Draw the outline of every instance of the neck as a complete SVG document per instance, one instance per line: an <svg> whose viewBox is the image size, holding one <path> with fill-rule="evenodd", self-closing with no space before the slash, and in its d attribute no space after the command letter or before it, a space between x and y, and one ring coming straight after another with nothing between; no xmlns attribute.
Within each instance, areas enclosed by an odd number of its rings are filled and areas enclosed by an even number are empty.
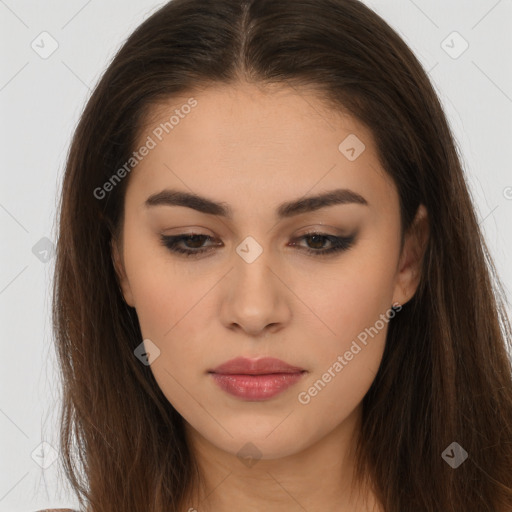
<svg viewBox="0 0 512 512"><path fill-rule="evenodd" d="M365 512L378 511L376 500L371 492L361 490L354 478L355 448L361 420L361 405L348 418L327 435L305 449L281 458L244 460L213 445L185 422L188 440L200 471L201 482L194 482L183 506L183 511L216 512L226 512L239 509L249 512L277 512L301 510L322 510L326 512Z"/></svg>

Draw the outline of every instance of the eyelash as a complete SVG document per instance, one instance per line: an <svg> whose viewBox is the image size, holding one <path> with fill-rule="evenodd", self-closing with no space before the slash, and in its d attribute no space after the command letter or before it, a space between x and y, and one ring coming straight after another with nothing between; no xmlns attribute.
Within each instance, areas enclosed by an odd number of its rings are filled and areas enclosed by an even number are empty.
<svg viewBox="0 0 512 512"><path fill-rule="evenodd" d="M340 252L345 251L352 247L356 236L342 237L316 232L311 232L303 235L295 240L301 240L315 236L328 239L333 245L331 248L327 249L316 250L308 248L300 248L313 256L322 256L333 255ZM201 248L196 250L186 249L177 246L181 241L195 237L206 237L207 240L212 240L211 236L193 233L171 236L161 234L161 243L171 251L175 253L181 254L187 257L196 256L202 253L210 251L214 246L210 246L206 248Z"/></svg>

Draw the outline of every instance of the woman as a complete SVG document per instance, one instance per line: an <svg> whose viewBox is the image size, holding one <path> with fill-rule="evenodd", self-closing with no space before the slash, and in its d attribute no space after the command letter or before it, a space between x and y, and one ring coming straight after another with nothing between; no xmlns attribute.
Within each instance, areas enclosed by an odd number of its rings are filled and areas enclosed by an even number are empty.
<svg viewBox="0 0 512 512"><path fill-rule="evenodd" d="M425 72L405 43L381 18L357 0L173 0L147 19L130 37L109 66L85 108L71 146L62 191L54 296L54 326L64 389L61 446L66 471L85 511L130 511L320 510L408 512L512 510L512 371L509 356L511 333L498 279L479 227L446 117Z"/></svg>

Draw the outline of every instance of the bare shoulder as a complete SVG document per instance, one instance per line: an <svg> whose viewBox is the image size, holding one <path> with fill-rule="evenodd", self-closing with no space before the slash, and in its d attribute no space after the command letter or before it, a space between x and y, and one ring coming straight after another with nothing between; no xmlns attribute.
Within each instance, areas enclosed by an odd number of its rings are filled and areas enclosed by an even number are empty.
<svg viewBox="0 0 512 512"><path fill-rule="evenodd" d="M45 509L43 510L35 511L38 512L78 512L72 509Z"/></svg>

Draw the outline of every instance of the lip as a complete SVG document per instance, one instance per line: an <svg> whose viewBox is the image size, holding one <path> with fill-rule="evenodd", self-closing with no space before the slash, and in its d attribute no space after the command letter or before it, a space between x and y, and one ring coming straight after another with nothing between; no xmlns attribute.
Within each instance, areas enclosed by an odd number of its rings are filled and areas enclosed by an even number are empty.
<svg viewBox="0 0 512 512"><path fill-rule="evenodd" d="M283 361L272 357L265 357L257 359L252 359L244 357L237 357L222 364L210 371L210 373L223 374L234 374L257 375L261 375L279 373L296 373L306 371L302 368L290 365Z"/></svg>
<svg viewBox="0 0 512 512"><path fill-rule="evenodd" d="M216 384L224 391L236 397L251 401L260 401L269 399L283 392L302 378L307 371L299 367L290 365L279 359L267 357L256 359L251 359L243 357L238 357L222 364L209 372Z"/></svg>

